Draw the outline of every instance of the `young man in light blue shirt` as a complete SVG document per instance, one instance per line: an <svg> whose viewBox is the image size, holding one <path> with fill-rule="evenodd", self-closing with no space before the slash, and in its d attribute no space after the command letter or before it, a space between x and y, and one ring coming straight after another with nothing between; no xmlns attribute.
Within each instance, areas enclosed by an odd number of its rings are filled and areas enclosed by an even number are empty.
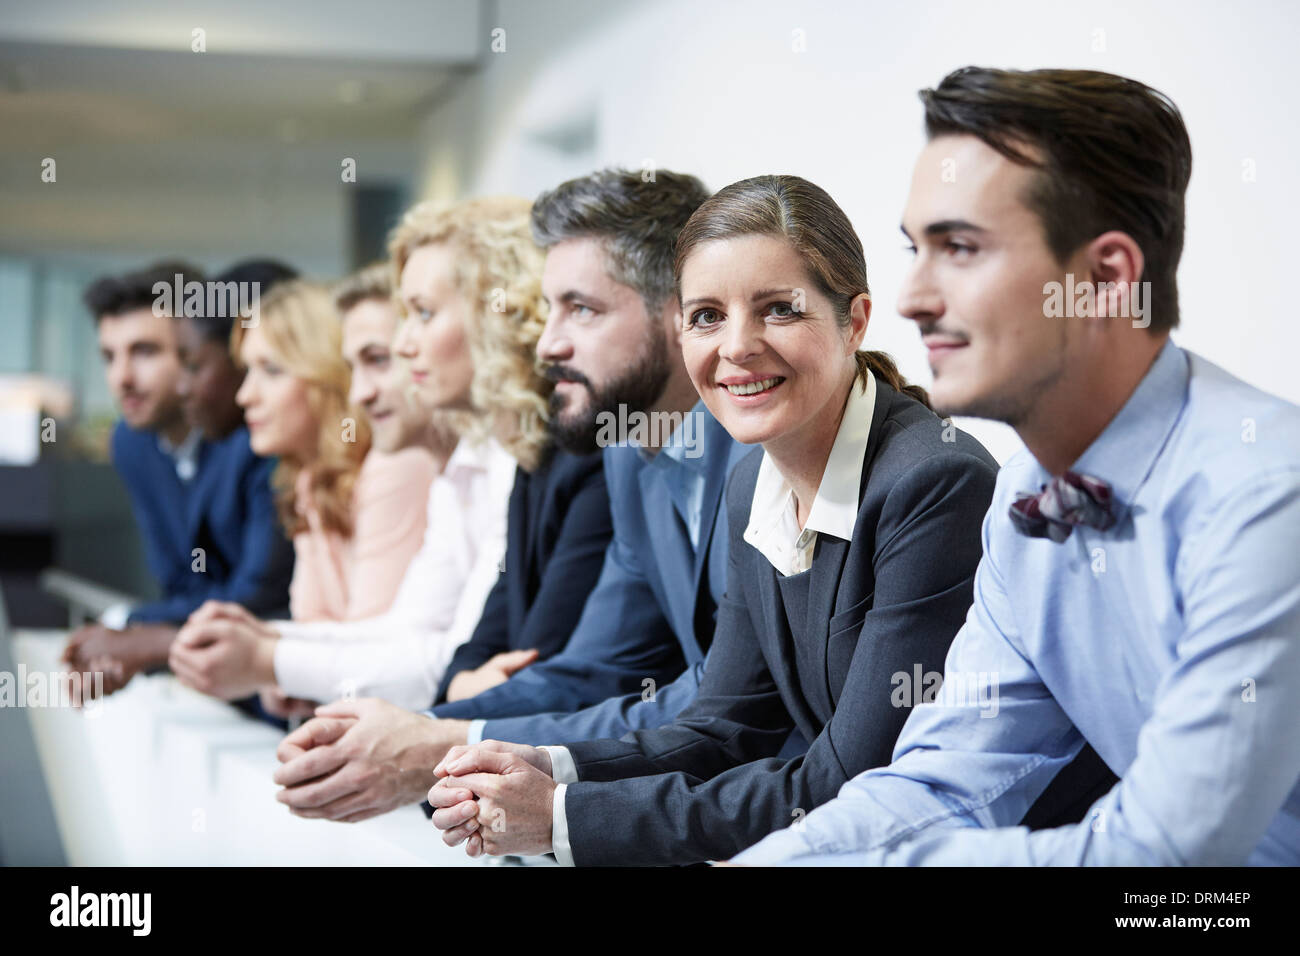
<svg viewBox="0 0 1300 956"><path fill-rule="evenodd" d="M1027 446L1000 471L969 615L949 654L939 697L913 710L887 767L866 771L844 785L837 798L736 857L743 864L1098 864L1105 865L1300 864L1300 560L1300 409L1250 386L1168 339L1179 318L1176 284L1192 150L1181 117L1169 99L1133 80L1089 71L1014 72L966 68L923 93L929 142L918 161L902 224L917 253L898 307L919 326L935 377L932 398L945 411L1011 423ZM1087 742L1121 779L1078 824L1033 832L1016 825L1025 809Z"/></svg>

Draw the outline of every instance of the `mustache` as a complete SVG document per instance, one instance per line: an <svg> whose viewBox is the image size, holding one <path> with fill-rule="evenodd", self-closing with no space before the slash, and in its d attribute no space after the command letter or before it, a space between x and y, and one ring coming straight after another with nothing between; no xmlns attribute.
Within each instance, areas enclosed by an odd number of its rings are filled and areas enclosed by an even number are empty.
<svg viewBox="0 0 1300 956"><path fill-rule="evenodd" d="M547 365L543 370L544 376L553 383L563 380L577 382L591 390L590 380L582 373L576 369L562 364Z"/></svg>
<svg viewBox="0 0 1300 956"><path fill-rule="evenodd" d="M968 336L960 332L940 327L937 322L918 322L917 327L919 332L922 337L935 334L948 336L963 341L968 341Z"/></svg>

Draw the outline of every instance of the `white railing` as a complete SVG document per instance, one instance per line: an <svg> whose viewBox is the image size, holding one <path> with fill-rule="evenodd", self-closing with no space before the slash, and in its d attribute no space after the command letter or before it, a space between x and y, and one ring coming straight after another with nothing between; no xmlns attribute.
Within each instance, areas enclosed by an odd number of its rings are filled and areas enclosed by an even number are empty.
<svg viewBox="0 0 1300 956"><path fill-rule="evenodd" d="M40 582L43 589L64 601L69 607L70 626L75 627L89 620L97 619L108 608L114 605L138 603L138 598L104 586L74 574L55 568L49 568L41 573Z"/></svg>
<svg viewBox="0 0 1300 956"><path fill-rule="evenodd" d="M273 798L277 788L270 777L278 764L274 753L281 736L277 729L248 718L225 704L190 691L165 674L135 677L128 686L82 713L66 707L29 707L27 714L69 865L483 865L444 843L416 805L355 825L297 818ZM63 670L57 659L66 636L60 631L19 631L12 636L13 658L26 672L51 674Z"/></svg>

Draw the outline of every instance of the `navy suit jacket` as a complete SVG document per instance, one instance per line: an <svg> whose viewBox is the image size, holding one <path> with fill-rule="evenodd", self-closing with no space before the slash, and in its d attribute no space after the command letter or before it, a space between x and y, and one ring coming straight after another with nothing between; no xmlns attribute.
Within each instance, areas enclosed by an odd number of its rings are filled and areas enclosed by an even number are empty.
<svg viewBox="0 0 1300 956"><path fill-rule="evenodd" d="M560 654L519 671L509 680L470 699L436 707L431 713L439 717L489 718L483 737L539 744L581 740L666 723L694 698L727 577L727 515L721 505L728 475L750 448L733 440L700 402L687 414L696 415L705 478L698 549L693 546L660 475L634 447L605 447L604 459L614 530L597 586L587 600L569 643Z"/></svg>
<svg viewBox="0 0 1300 956"><path fill-rule="evenodd" d="M505 569L488 595L481 618L470 640L457 649L437 692L437 701L443 701L452 678L461 671L478 667L499 652L536 648L544 661L563 648L572 634L585 600L596 583L613 530L601 453L578 456L555 450L531 473L518 469L508 508Z"/></svg>
<svg viewBox="0 0 1300 956"><path fill-rule="evenodd" d="M757 450L738 466L727 493L730 529L730 586L719 610L717 633L696 701L670 725L623 738L569 744L580 779L565 790L565 812L574 861L580 865L676 864L727 858L835 796L842 783L867 768L887 764L912 701L896 701L896 675L942 670L947 651L972 601L974 572L981 556L981 523L992 497L998 464L977 441L962 432L945 442L943 422L923 405L878 381L852 542L820 534L806 585L806 611L791 616L782 589L794 585L743 539L762 453ZM779 760L780 747L794 728L812 742L804 756Z"/></svg>
<svg viewBox="0 0 1300 956"><path fill-rule="evenodd" d="M183 622L203 601L214 599L239 603L260 616L285 616L288 606L288 590L293 568L293 548L279 524L270 480L276 461L254 455L244 426L218 442L200 442L195 476L187 483L177 476L174 460L159 447L156 434L117 423L111 438L111 460L127 488L144 542L147 562L163 593L162 599L133 607L130 622ZM202 548L205 570L195 570L194 548Z"/></svg>

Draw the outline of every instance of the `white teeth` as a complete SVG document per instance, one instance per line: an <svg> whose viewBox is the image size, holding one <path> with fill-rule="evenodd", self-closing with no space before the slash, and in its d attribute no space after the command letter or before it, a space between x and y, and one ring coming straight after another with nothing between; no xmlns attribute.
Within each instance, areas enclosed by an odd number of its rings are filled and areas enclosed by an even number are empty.
<svg viewBox="0 0 1300 956"><path fill-rule="evenodd" d="M748 395L758 393L774 386L784 380L779 377L773 377L756 382L737 385L726 385L727 390L734 395Z"/></svg>

